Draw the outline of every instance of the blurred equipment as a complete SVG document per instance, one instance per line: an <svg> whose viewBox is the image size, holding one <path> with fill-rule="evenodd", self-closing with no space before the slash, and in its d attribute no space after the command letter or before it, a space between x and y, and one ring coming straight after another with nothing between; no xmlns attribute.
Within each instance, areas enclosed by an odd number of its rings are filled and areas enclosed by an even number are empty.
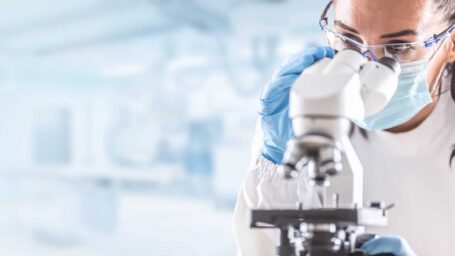
<svg viewBox="0 0 455 256"><path fill-rule="evenodd" d="M384 58L376 62L366 60L364 56L353 50L345 50L336 55L333 60L328 58L323 59L303 72L291 89L289 112L295 137L289 141L280 171L285 179L297 178L299 172L306 175L318 197L321 207L305 209L303 202L299 202L296 209L253 210L251 228L280 228L280 241L277 252L279 256L367 255L360 248L367 241L376 236L364 234L364 226L383 226L387 224L387 210L392 207L380 202L374 202L363 208L363 169L348 137L352 120L361 120L376 113L386 106L396 89L400 70L399 63L390 58ZM326 198L333 198L330 203Z"/></svg>
<svg viewBox="0 0 455 256"><path fill-rule="evenodd" d="M207 118L209 119L192 120L189 125L188 141L184 155L184 164L187 174L186 178L189 192L190 192L194 195L198 195L202 196L207 195L211 195L213 191L214 151L215 137L214 135L219 128L219 125L216 119Z"/></svg>

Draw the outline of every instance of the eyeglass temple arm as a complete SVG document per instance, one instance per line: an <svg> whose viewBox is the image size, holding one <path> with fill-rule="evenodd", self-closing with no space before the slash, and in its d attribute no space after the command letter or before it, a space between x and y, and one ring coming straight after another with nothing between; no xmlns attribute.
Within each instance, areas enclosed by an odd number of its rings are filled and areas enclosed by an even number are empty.
<svg viewBox="0 0 455 256"><path fill-rule="evenodd" d="M425 47L428 47L439 42L446 37L452 33L455 29L455 21L452 21L452 25L448 28L439 34L434 34L432 38L432 39L429 40L425 42Z"/></svg>
<svg viewBox="0 0 455 256"><path fill-rule="evenodd" d="M324 9L320 17L320 22L319 22L322 29L323 27L323 26L328 24L328 19L327 15L328 11L333 3L333 0L331 0Z"/></svg>

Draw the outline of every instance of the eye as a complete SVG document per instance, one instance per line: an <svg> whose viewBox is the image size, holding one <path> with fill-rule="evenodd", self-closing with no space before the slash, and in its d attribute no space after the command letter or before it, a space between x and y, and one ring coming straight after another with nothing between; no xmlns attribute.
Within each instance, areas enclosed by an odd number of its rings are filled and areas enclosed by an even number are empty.
<svg viewBox="0 0 455 256"><path fill-rule="evenodd" d="M351 49L357 51L361 51L361 47L357 44L361 44L362 40L352 34L341 31L333 30L326 30L326 37L330 45L335 49L339 51L347 49Z"/></svg>
<svg viewBox="0 0 455 256"><path fill-rule="evenodd" d="M340 36L337 37L338 45L343 49L352 49L358 51L360 51L360 49L359 45L355 44L357 43L361 44L362 42L359 38L352 35L351 34L341 33Z"/></svg>
<svg viewBox="0 0 455 256"><path fill-rule="evenodd" d="M394 55L407 55L413 53L415 49L415 46L411 44L401 43L400 44L388 45L385 48L388 53Z"/></svg>
<svg viewBox="0 0 455 256"><path fill-rule="evenodd" d="M348 38L360 44L363 44L363 41L358 37L352 34L348 33L341 33L342 36L343 34L343 36Z"/></svg>

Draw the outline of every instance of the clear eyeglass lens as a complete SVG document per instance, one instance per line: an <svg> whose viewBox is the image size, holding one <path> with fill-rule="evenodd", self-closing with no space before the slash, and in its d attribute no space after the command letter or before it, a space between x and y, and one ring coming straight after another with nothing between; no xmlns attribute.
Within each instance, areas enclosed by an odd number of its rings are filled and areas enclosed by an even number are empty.
<svg viewBox="0 0 455 256"><path fill-rule="evenodd" d="M386 57L390 57L395 59L401 62L405 62L417 60L428 57L429 52L430 48L426 48L422 45L405 44L385 45L380 47L376 46L372 47L365 46L363 47L354 43L350 40L334 32L329 30L325 30L327 40L330 46L335 49L339 51L347 49L352 49L363 53L367 51L374 54L378 58Z"/></svg>
<svg viewBox="0 0 455 256"><path fill-rule="evenodd" d="M416 60L420 58L422 56L423 52L417 50L422 49L424 49L423 48L412 45L392 45L388 46L384 46L383 51L385 56L391 57L396 59L398 60L405 61Z"/></svg>
<svg viewBox="0 0 455 256"><path fill-rule="evenodd" d="M348 40L330 31L326 31L327 39L330 46L335 49L341 51L339 50L352 49L358 51L362 51L359 46Z"/></svg>

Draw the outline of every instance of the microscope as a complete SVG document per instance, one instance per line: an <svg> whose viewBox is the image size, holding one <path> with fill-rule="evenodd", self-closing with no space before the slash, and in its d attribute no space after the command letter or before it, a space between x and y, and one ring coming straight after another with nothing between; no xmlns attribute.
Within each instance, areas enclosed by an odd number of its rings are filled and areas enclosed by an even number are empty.
<svg viewBox="0 0 455 256"><path fill-rule="evenodd" d="M257 209L251 211L251 228L272 228L279 229L280 235L276 255L283 256L367 256L360 248L366 241L375 238L375 235L363 233L367 226L387 226L387 212L393 205L386 206L383 202L371 202L367 205L363 206L363 169L349 138L349 133L353 120L362 120L366 117L374 114L384 108L395 92L398 82L398 76L401 71L399 63L393 59L385 57L376 62L367 60L361 53L353 50L342 50L332 59L324 58L305 70L291 87L289 111L294 137L288 142L283 161L278 170L284 179L295 179L303 175L309 182L312 190L317 196L320 206L316 208L307 208L300 202L296 202L296 209Z"/></svg>

